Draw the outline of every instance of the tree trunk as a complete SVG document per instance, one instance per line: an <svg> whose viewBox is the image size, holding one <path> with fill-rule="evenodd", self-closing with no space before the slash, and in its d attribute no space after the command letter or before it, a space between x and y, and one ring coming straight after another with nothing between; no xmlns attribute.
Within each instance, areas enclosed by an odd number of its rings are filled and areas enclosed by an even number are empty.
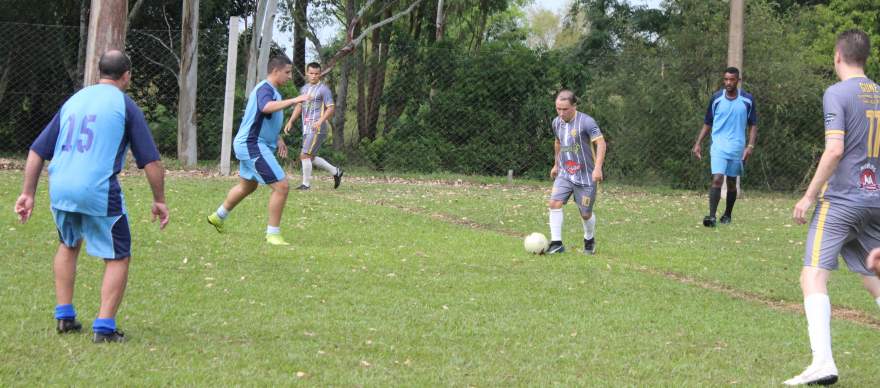
<svg viewBox="0 0 880 388"><path fill-rule="evenodd" d="M445 29L445 25L446 17L444 7L444 0L438 0L438 3L436 19L435 41L439 42L443 40Z"/></svg>
<svg viewBox="0 0 880 388"><path fill-rule="evenodd" d="M11 68L10 63L12 58L12 54L7 58L6 62L2 68L0 68L0 104L4 100L5 94L7 87L9 78L10 68Z"/></svg>
<svg viewBox="0 0 880 388"><path fill-rule="evenodd" d="M306 82L304 74L306 63L306 40L307 20L306 18L309 0L295 0L294 19L294 23L293 62L293 83L299 88L303 86ZM351 9L355 6L351 4ZM349 13L348 8L345 13Z"/></svg>
<svg viewBox="0 0 880 388"><path fill-rule="evenodd" d="M373 54L372 63L369 76L369 93L367 117L367 122L366 124L369 138L374 140L378 132L377 127L382 95L383 95L387 65L388 45L390 38L390 32L386 29L380 28L373 31L373 35L372 50ZM391 10L387 9L385 17L387 18L391 16Z"/></svg>
<svg viewBox="0 0 880 388"><path fill-rule="evenodd" d="M86 50L88 35L89 7L89 0L81 0L80 15L80 21L79 40L77 54L77 61L76 80L74 86L76 92L83 87Z"/></svg>
<svg viewBox="0 0 880 388"><path fill-rule="evenodd" d="M98 67L98 62L102 54L110 50L124 50L124 46L127 26L128 0L93 0L91 6L88 39L84 76L84 86L95 84L99 80Z"/></svg>
<svg viewBox="0 0 880 388"><path fill-rule="evenodd" d="M268 0L258 0L257 9L254 22L251 31L251 38L249 46L247 67L246 70L246 86L245 93L249 94L256 83L259 42L262 28L262 23L266 13L266 7Z"/></svg>
<svg viewBox="0 0 880 388"><path fill-rule="evenodd" d="M259 53L257 63L257 81L265 79L267 75L267 66L270 54L270 48L272 41L277 5L277 0L268 0L260 41Z"/></svg>
<svg viewBox="0 0 880 388"><path fill-rule="evenodd" d="M199 0L183 0L181 32L181 43L178 112L178 159L184 166L191 167L197 164L197 136L196 113L197 85L198 50L198 38Z"/></svg>
<svg viewBox="0 0 880 388"><path fill-rule="evenodd" d="M366 64L367 50L362 48L356 50L360 51L354 56L357 60L356 67L358 75L357 84L357 101L356 105L358 125L359 142L366 138L369 138L368 134L367 123L366 96L366 84L367 78Z"/></svg>
<svg viewBox="0 0 880 388"><path fill-rule="evenodd" d="M354 58L350 56L343 60L340 71L340 80L337 86L336 101L336 110L334 115L333 136L333 143L334 149L341 151L345 148L345 129L349 86L351 69ZM346 0L345 19L345 24L348 25L352 22L355 16L355 0Z"/></svg>

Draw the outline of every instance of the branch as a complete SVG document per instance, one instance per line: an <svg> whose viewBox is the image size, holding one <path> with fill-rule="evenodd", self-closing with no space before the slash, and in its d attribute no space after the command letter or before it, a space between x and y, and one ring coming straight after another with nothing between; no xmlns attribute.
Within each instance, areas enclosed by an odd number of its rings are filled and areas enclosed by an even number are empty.
<svg viewBox="0 0 880 388"><path fill-rule="evenodd" d="M401 12L370 26L362 31L358 37L353 39L354 29L360 20L366 8L362 8L359 12L357 17L350 23L347 35L348 41L327 63L321 75L327 75L339 60L351 53L363 40L367 36L374 30L392 22L408 14L420 4L422 0L415 0L408 8ZM365 7L373 3L373 0L369 0Z"/></svg>
<svg viewBox="0 0 880 388"><path fill-rule="evenodd" d="M179 84L180 80L179 79L178 71L177 71L171 67L164 64L158 61L154 60L145 54L143 52L141 56L150 62L167 70L168 71L173 75L175 79L177 84ZM178 64L178 68L179 70L179 66Z"/></svg>
<svg viewBox="0 0 880 388"><path fill-rule="evenodd" d="M128 18L128 24L130 30L130 28L131 22L140 15L140 11L144 2L144 0L137 0L135 4L132 7L129 13Z"/></svg>
<svg viewBox="0 0 880 388"><path fill-rule="evenodd" d="M164 43L161 39L154 35L148 33L144 31L140 31L136 30L135 33L141 34L151 38L155 40L163 47L171 53L178 65L178 67L180 63L180 59L176 52L170 47Z"/></svg>

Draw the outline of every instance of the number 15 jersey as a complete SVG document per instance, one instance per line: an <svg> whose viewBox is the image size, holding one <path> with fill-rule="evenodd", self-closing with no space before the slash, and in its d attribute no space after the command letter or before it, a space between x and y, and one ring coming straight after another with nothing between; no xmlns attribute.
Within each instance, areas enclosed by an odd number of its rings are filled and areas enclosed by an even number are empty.
<svg viewBox="0 0 880 388"><path fill-rule="evenodd" d="M126 213L123 194L117 176L124 164L126 152L130 146L139 169L159 159L159 154L141 110L132 100L114 85L98 84L81 90L68 99L51 121L32 144L31 149L45 160L51 160L48 170L50 203L54 209L97 216L114 216Z"/></svg>

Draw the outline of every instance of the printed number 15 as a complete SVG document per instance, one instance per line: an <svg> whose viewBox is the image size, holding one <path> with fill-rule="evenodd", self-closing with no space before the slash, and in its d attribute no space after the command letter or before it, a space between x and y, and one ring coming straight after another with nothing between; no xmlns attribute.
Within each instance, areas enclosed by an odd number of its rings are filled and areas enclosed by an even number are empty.
<svg viewBox="0 0 880 388"><path fill-rule="evenodd" d="M83 119L77 136L76 145L77 151L81 153L88 151L90 149L94 139L94 132L88 125L96 121L96 115L86 115ZM65 142L62 146L62 151L72 151L73 134L75 130L76 121L75 114L68 115L68 129ZM83 141L83 135L86 135L86 142Z"/></svg>

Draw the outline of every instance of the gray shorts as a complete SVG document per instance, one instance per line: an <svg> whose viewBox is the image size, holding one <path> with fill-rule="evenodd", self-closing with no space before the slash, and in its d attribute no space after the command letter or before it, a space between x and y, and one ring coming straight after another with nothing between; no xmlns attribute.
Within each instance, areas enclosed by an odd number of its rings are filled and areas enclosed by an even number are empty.
<svg viewBox="0 0 880 388"><path fill-rule="evenodd" d="M810 225L806 243L804 259L804 266L816 267L828 270L836 270L838 266L838 255L842 256L850 271L869 276L875 276L874 272L867 269L865 261L869 251L880 246L880 208L870 208L850 207L825 201L819 201L817 205Z"/></svg>
<svg viewBox="0 0 880 388"><path fill-rule="evenodd" d="M596 194L595 186L589 185L575 185L567 179L561 177L557 177L554 182L550 198L550 200L561 201L565 204L573 194L576 203L579 208L582 215L592 213L593 206L595 202Z"/></svg>
<svg viewBox="0 0 880 388"><path fill-rule="evenodd" d="M315 156L328 136L326 130L322 128L321 132L312 132L303 134L303 142L301 150L301 154L307 154L311 156Z"/></svg>

